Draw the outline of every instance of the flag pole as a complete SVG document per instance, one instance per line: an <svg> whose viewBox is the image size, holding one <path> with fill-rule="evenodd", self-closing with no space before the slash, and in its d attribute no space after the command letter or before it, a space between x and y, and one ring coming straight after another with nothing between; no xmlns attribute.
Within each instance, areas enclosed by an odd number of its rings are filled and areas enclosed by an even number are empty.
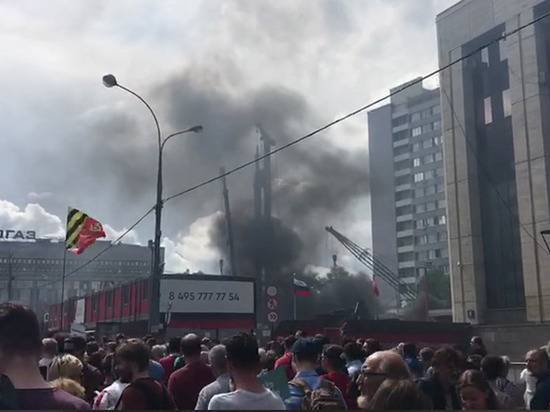
<svg viewBox="0 0 550 412"><path fill-rule="evenodd" d="M63 258L62 271L61 292L61 311L60 330L63 331L64 323L64 294L65 286L66 266L67 250L65 241L64 243L63 241L63 247L64 251Z"/></svg>
<svg viewBox="0 0 550 412"><path fill-rule="evenodd" d="M297 319L297 304L296 300L295 281L295 273L293 273L292 278L292 287L293 305L293 320L296 321Z"/></svg>

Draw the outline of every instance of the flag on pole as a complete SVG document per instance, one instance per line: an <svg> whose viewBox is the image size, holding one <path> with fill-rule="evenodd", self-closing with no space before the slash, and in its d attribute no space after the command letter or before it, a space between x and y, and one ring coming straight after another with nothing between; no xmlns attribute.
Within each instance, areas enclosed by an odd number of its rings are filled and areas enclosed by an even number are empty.
<svg viewBox="0 0 550 412"><path fill-rule="evenodd" d="M312 295L312 292L310 287L304 282L295 278L293 278L294 293L296 297L297 296L304 297L308 297Z"/></svg>
<svg viewBox="0 0 550 412"><path fill-rule="evenodd" d="M380 292L378 287L375 275L373 274L372 278L372 282L373 292L376 297L378 297L380 296Z"/></svg>
<svg viewBox="0 0 550 412"><path fill-rule="evenodd" d="M81 211L73 208L69 208L67 219L66 235L65 244L66 249L78 255L82 253L98 239L106 237L102 224Z"/></svg>

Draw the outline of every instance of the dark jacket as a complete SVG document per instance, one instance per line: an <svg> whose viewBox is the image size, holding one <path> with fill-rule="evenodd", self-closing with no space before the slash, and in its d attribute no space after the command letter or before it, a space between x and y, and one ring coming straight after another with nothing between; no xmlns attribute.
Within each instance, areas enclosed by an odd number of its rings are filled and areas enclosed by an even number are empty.
<svg viewBox="0 0 550 412"><path fill-rule="evenodd" d="M430 401L431 399L433 409L438 410L446 410L446 394L435 374L434 375L421 379L417 383L419 389ZM455 387L450 387L450 394L453 410L458 410L462 409L460 401Z"/></svg>
<svg viewBox="0 0 550 412"><path fill-rule="evenodd" d="M535 392L530 404L530 410L543 410L550 409L550 372L549 372L538 378Z"/></svg>

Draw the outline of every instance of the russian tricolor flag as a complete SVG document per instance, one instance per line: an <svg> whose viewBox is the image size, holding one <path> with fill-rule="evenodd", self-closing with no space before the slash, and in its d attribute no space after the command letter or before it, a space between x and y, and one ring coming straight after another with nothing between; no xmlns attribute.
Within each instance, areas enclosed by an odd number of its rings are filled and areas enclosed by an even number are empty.
<svg viewBox="0 0 550 412"><path fill-rule="evenodd" d="M293 280L294 292L295 296L306 297L310 297L312 294L311 288L304 282L295 278Z"/></svg>

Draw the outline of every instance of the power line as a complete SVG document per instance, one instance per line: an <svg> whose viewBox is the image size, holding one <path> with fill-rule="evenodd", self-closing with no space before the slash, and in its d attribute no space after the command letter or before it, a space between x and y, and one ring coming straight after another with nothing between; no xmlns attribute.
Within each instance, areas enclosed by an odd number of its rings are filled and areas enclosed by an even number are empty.
<svg viewBox="0 0 550 412"><path fill-rule="evenodd" d="M529 22L499 36L495 38L474 50L450 62L446 65L412 81L376 100L330 122L307 134L293 140L269 152L226 171L226 172L210 178L167 197L162 201L165 203L199 189L230 175L235 173L264 159L298 144L346 120L359 114L415 85L420 84L424 81L438 74L460 62L478 53L485 48L523 30L528 27L550 16L550 11ZM66 277L70 276L87 266L104 253L111 248L124 237L134 228L142 222L155 208L153 206L111 244L86 262L66 275ZM55 283L60 280L57 280L49 283Z"/></svg>
<svg viewBox="0 0 550 412"><path fill-rule="evenodd" d="M266 158L274 155L286 149L296 145L319 133L352 117L398 94L403 91L432 77L462 61L478 53L483 49L508 37L550 16L549 12L509 32L506 32L472 51L450 62L446 65L412 81L388 94L376 100L330 122L307 134L291 141L254 159L244 163L229 170L222 174L215 176L188 188L182 191L169 196L163 201L166 202L194 191L218 180L228 176L256 163Z"/></svg>

